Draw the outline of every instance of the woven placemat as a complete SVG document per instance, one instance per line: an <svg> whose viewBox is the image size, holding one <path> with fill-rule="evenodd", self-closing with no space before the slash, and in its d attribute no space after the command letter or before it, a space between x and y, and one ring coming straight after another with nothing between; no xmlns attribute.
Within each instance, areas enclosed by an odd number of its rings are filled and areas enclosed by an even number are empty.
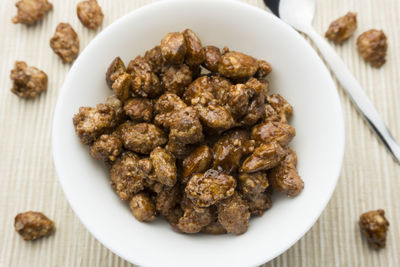
<svg viewBox="0 0 400 267"><path fill-rule="evenodd" d="M69 22L79 34L82 50L97 33L83 27L75 14L76 1L51 0L55 8L44 21L33 27L14 25L10 21L16 12L13 1L0 1L0 89L0 219L0 266L133 266L110 251L93 238L76 217L67 202L57 180L51 154L51 130L53 113L59 91L70 66L62 64L49 48L49 41L58 22ZM318 221L304 237L286 252L263 266L400 266L400 231L398 225L400 218L400 169L368 128L342 91L338 86L346 121L346 145L342 173L336 190L329 204ZM396 138L400 141L400 88L400 34L399 27L400 1L396 0L317 0L314 26L322 35L331 21L350 10L358 13L359 25L355 36L371 28L383 29L388 36L389 48L387 63L380 69L374 69L364 63L356 51L356 37L351 38L346 44L334 47L352 71L374 103ZM33 101L23 101L10 93L11 84L9 73L16 60L22 60L47 72L49 76L49 90ZM370 250L360 235L357 224L359 214L367 210L383 208L392 224L389 231L387 248L378 252ZM54 236L31 243L26 242L13 230L13 219L17 213L26 210L41 210L56 222L57 230ZM148 0L99 0L105 14L103 28L123 15L152 1ZM246 0L251 4L264 8L262 0Z"/></svg>

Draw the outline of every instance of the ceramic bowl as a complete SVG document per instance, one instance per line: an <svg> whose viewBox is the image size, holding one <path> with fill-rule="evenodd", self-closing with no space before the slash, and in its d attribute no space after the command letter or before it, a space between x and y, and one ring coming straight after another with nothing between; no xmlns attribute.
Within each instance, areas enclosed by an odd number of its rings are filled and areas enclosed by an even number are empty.
<svg viewBox="0 0 400 267"><path fill-rule="evenodd" d="M336 88L326 67L313 49L297 32L280 20L264 10L237 1L213 0L181 1L159 1L133 11L115 22L104 30L87 46L73 65L61 90L54 115L53 138L53 153L57 174L65 194L74 211L88 230L105 246L128 261L143 266L253 266L263 264L284 252L303 236L316 221L326 206L335 188L341 167L344 145L344 126L342 112ZM290 199L278 193L274 194L273 205L262 217L252 218L247 232L241 236L227 235L184 235L172 231L168 223L160 219L152 223L139 223L132 215L127 204L122 203L110 186L108 172L100 163L90 157L87 147L80 143L74 131L72 118L81 106L95 106L111 94L105 82L105 71L113 59L118 55L126 62L158 44L166 32L181 31L190 27L201 39L204 45L227 46L232 50L243 52L271 63L273 70L269 77L271 92L278 92L292 104L295 112L291 122L298 132L291 145L298 153L298 170L305 183L304 191L296 198Z"/></svg>

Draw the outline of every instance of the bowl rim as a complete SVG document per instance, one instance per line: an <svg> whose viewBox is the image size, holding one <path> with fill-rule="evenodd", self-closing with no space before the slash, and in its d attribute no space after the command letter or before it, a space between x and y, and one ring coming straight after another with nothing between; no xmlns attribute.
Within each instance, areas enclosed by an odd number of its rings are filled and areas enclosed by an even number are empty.
<svg viewBox="0 0 400 267"><path fill-rule="evenodd" d="M325 70L329 74L333 88L336 88L333 101L338 108L338 118L339 122L337 126L340 134L337 138L338 148L340 157L338 159L336 171L334 184L329 190L324 199L320 202L322 204L307 227L288 243L288 245L270 254L269 257L260 257L257 261L250 263L256 265L261 265L275 258L285 252L302 238L312 227L321 215L331 198L336 187L342 169L345 144L345 127L343 109L340 100L336 85L326 66L317 53L303 37L294 29L267 11L260 8L244 2L228 0L219 0L218 4L222 3L228 5L234 5L255 12L261 13L280 24L293 34L297 36L298 41L303 43L311 49L315 55L317 60L321 62ZM133 259L124 255L116 248L108 245L101 235L91 229L88 224L78 211L78 207L73 203L71 195L67 193L63 181L59 172L59 167L61 163L59 157L56 152L56 130L57 122L56 124L57 115L60 111L63 97L66 92L66 82L70 73L76 68L78 59L89 51L95 42L103 35L111 31L130 17L139 12L145 12L157 6L162 5L185 3L190 2L186 0L171 0L167 1L156 1L138 8L130 11L110 24L94 37L82 51L68 72L59 93L53 116L52 139L52 150L53 160L57 177L66 198L71 208L89 233L93 236L105 247L120 257L132 263L142 266L147 266L147 263L143 261L143 258L137 257ZM215 3L215 0L190 0L194 2L205 4Z"/></svg>

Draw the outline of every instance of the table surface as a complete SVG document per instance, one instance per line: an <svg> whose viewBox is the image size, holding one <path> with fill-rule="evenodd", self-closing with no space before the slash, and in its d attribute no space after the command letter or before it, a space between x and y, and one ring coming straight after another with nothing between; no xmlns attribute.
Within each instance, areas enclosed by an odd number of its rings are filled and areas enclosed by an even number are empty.
<svg viewBox="0 0 400 267"><path fill-rule="evenodd" d="M0 258L0 266L133 266L110 251L91 236L72 211L62 191L56 176L51 153L51 130L53 113L60 88L71 66L64 65L49 47L49 41L58 22L69 22L77 32L80 38L82 50L98 32L89 30L83 27L75 14L77 1L51 0L55 8L44 20L33 27L12 24L10 20L16 12L13 1L0 1L0 126ZM317 222L307 234L285 253L263 266L400 266L400 228L397 224L400 220L400 169L359 116L340 86L338 87L346 122L346 144L342 172L333 197ZM400 74L400 32L398 26L400 19L400 0L317 0L314 25L318 32L323 34L332 20L350 11L358 12L358 28L354 36L342 46L334 46L336 50L355 75L396 138L400 141ZM33 101L22 100L10 93L11 84L9 74L16 60L21 60L46 71L49 77L49 90ZM34 242L25 242L13 229L14 215L25 210L41 210L56 222L57 231L53 236ZM361 238L357 223L358 217L363 211L384 208L391 225L388 234L387 248L377 252L370 249ZM356 36L371 28L383 29L388 37L389 48L386 64L380 69L373 69L363 61L356 51ZM149 0L98 0L105 14L103 28L125 14L153 1ZM262 0L245 0L250 4L263 8Z"/></svg>

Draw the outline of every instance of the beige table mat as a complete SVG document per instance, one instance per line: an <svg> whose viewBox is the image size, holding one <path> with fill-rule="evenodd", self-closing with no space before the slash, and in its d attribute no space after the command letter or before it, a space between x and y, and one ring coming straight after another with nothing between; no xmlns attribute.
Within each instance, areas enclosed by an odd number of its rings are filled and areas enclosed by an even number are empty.
<svg viewBox="0 0 400 267"><path fill-rule="evenodd" d="M78 31L82 50L98 32L89 31L81 25L75 14L76 0L51 0L55 8L44 21L33 27L14 25L9 21L16 11L13 5L15 1L1 0L0 5L0 199L0 266L133 266L110 251L94 239L75 216L64 196L56 176L51 153L51 130L53 113L59 90L71 66L62 64L58 57L54 55L49 46L49 40L59 22L69 22ZM365 124L339 87L346 123L346 146L342 173L336 190L329 204L318 221L304 237L286 252L263 266L400 266L400 168L392 159ZM332 20L350 10L358 12L359 24L356 35L371 28L381 28L386 32L389 42L388 62L380 69L374 69L364 63L356 51L356 37L351 38L345 45L335 47L373 101L395 137L400 141L400 80L399 76L400 62L400 0L317 0L316 13L314 24L317 30L322 34ZM49 76L49 91L33 101L22 100L11 94L9 74L15 60L23 60L46 71ZM391 223L387 248L379 252L370 250L361 239L356 222L361 211L384 208ZM55 220L57 228L56 235L33 243L26 243L13 229L13 220L16 213L28 210L41 210ZM99 0L105 14L104 26L108 25L123 15L152 1L148 0ZM251 4L264 8L261 0L246 0Z"/></svg>

